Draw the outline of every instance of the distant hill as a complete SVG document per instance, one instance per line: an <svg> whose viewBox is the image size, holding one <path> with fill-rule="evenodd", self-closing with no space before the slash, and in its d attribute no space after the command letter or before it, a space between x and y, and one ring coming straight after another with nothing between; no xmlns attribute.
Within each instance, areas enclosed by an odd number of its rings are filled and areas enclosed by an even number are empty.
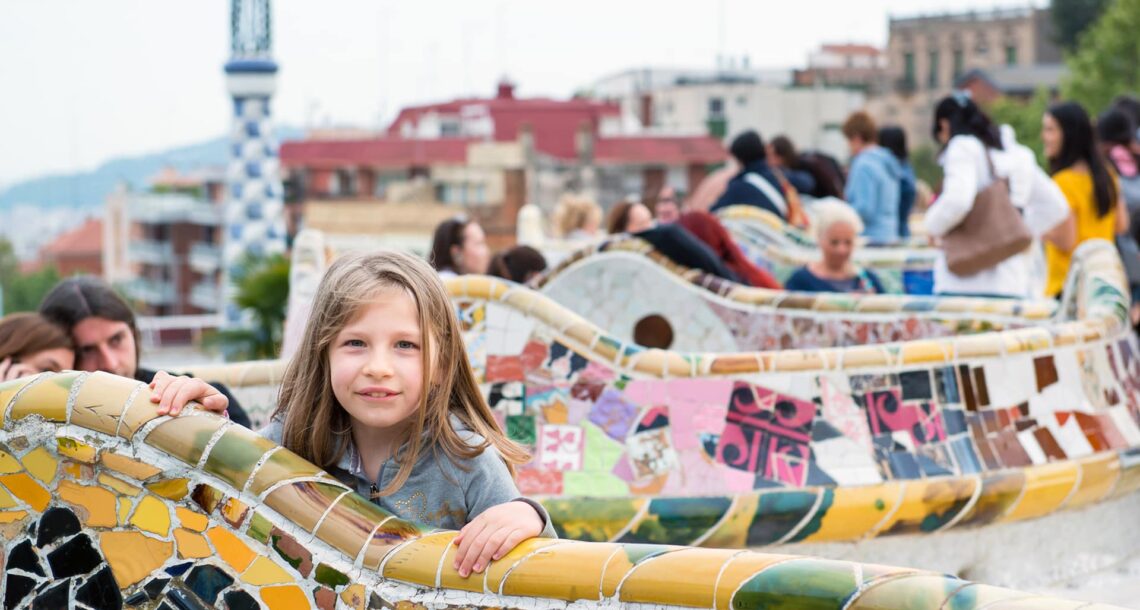
<svg viewBox="0 0 1140 610"><path fill-rule="evenodd" d="M100 209L108 194L122 181L137 189L145 188L147 181L167 165L181 171L205 167L227 165L229 152L229 137L219 137L204 142L152 153L108 161L93 171L70 174L49 175L16 183L0 192L0 216L17 204L34 206L43 210L73 209L80 212ZM278 141L293 140L303 137L303 130L283 126L278 128Z"/></svg>

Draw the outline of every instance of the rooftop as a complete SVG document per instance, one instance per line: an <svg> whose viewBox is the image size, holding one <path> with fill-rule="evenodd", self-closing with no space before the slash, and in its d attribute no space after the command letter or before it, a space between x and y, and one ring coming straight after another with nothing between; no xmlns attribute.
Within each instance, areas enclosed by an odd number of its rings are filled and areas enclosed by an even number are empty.
<svg viewBox="0 0 1140 610"><path fill-rule="evenodd" d="M87 220L80 226L63 233L43 247L40 252L41 258L54 258L98 254L102 253L103 235L103 222L99 219L92 218Z"/></svg>

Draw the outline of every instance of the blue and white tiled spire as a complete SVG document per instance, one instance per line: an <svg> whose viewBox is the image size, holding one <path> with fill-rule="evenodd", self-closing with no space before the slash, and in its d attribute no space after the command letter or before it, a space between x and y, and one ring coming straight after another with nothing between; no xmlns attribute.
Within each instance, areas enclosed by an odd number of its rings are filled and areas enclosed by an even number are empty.
<svg viewBox="0 0 1140 610"><path fill-rule="evenodd" d="M275 90L278 67L271 54L271 25L269 0L231 0L231 59L225 65L227 88L234 101L234 118L231 134L231 156L227 175L228 189L224 219L224 258L226 273L223 292L226 327L242 326L241 312L233 301L235 288L229 280L230 274L247 254L257 258L275 254L284 254L286 247L286 224L277 147L271 117L271 99Z"/></svg>

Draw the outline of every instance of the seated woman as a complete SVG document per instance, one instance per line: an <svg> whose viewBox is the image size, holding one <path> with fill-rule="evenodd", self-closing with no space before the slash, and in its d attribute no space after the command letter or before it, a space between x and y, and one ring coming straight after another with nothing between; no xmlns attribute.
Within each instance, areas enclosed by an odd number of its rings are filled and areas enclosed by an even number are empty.
<svg viewBox="0 0 1140 610"><path fill-rule="evenodd" d="M567 240L580 241L594 240L598 235L602 218L602 211L599 205L590 198L569 194L563 196L559 201L554 211L553 218L553 227L556 237Z"/></svg>
<svg viewBox="0 0 1140 610"><path fill-rule="evenodd" d="M475 220L462 216L458 216L439 223L435 231L429 262L444 279L466 274L482 274L487 273L490 255L484 231Z"/></svg>
<svg viewBox="0 0 1140 610"><path fill-rule="evenodd" d="M607 227L610 234L628 233L647 241L658 251L677 264L685 267L698 269L739 284L739 279L711 249L681 226L674 224L658 225L654 223L652 214L644 204L628 201L623 201L616 204L611 210L608 218Z"/></svg>
<svg viewBox="0 0 1140 610"><path fill-rule="evenodd" d="M819 202L814 209L817 214L813 229L822 254L821 259L798 269L786 282L785 289L789 291L865 293L883 293L884 289L880 281L871 271L854 265L851 261L856 245L857 236L864 230L859 215L848 205L842 202L829 200Z"/></svg>
<svg viewBox="0 0 1140 610"><path fill-rule="evenodd" d="M742 251L726 229L713 214L702 211L688 211L680 215L678 223L708 246L743 283L756 287L775 289L781 289L780 284L771 274L754 264Z"/></svg>
<svg viewBox="0 0 1140 610"><path fill-rule="evenodd" d="M527 283L547 269L547 263L541 252L532 247L524 245L520 245L497 254L491 260L489 274L495 276L511 280L517 283Z"/></svg>
<svg viewBox="0 0 1140 610"><path fill-rule="evenodd" d="M0 382L45 372L56 372L74 368L75 360L74 345L66 331L37 313L14 313L0 319Z"/></svg>

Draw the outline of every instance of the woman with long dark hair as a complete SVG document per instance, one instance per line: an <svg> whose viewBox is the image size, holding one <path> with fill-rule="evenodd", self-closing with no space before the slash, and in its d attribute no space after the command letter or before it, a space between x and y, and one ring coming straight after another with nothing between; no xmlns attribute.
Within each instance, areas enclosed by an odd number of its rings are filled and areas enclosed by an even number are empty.
<svg viewBox="0 0 1140 610"><path fill-rule="evenodd" d="M437 225L433 239L429 262L443 278L447 278L467 274L487 274L491 254L487 244L485 233L477 221L461 215L444 221Z"/></svg>
<svg viewBox="0 0 1140 610"><path fill-rule="evenodd" d="M942 237L958 226L970 212L978 194L996 179L1008 179L1010 200L1022 213L1022 217L1033 235L1071 247L1071 226L1066 223L1068 211L1060 191L1037 165L1033 152L1016 142L1012 129L1007 127L998 128L968 96L959 92L945 98L936 106L932 130L935 138L943 147L940 159L944 174L942 195L926 212L924 221L927 232L934 237ZM1022 252L969 276L959 276L949 270L944 255L936 260L934 272L934 293L939 294L1023 298L1040 295L1040 284L1033 281L1032 258Z"/></svg>
<svg viewBox="0 0 1140 610"><path fill-rule="evenodd" d="M878 137L879 145L891 152L898 160L902 169L900 181L900 199L898 208L899 222L899 238L906 238L910 236L909 219L917 194L917 181L915 173L909 161L909 154L905 132L900 126L885 126L879 129Z"/></svg>
<svg viewBox="0 0 1140 610"><path fill-rule="evenodd" d="M1065 249L1052 244L1046 244L1047 281L1045 294L1056 297L1061 291L1070 266L1072 249L1087 240L1097 238L1113 241L1115 235L1124 233L1128 230L1129 219L1116 176L1101 153L1090 117L1080 103L1066 102L1052 105L1044 115L1042 121L1042 136L1043 146L1053 180L1061 190L1071 210L1076 226L1076 238L1073 248Z"/></svg>

